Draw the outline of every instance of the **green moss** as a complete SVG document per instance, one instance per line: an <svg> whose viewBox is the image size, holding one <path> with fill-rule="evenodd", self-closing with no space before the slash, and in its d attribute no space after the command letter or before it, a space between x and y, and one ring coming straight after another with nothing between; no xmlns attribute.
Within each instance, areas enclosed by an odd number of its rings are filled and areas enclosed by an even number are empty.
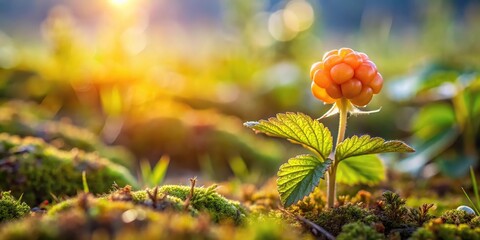
<svg viewBox="0 0 480 240"><path fill-rule="evenodd" d="M326 210L319 213L314 219L310 219L318 225L323 227L329 232L334 235L338 235L341 231L342 227L347 224L359 221L368 224L375 222L378 220L370 211L359 206L348 203L342 206Z"/></svg>
<svg viewBox="0 0 480 240"><path fill-rule="evenodd" d="M240 233L235 235L235 239L245 239L266 240L289 239L314 239L313 236L307 233L302 234L301 229L288 224L283 219L271 216L259 215L260 216L253 217L248 220L245 228L238 232ZM227 239L229 235L227 235L222 238Z"/></svg>
<svg viewBox="0 0 480 240"><path fill-rule="evenodd" d="M18 101L10 101L0 106L0 132L24 137L29 136L33 136L38 137L60 149L65 150L70 150L76 148L80 149L86 152L96 152L101 156L121 165L131 166L133 161L133 155L121 147L114 147L105 145L97 135L86 129L78 127L66 121L53 121L49 120L52 114L45 110L40 106L34 103L30 103Z"/></svg>
<svg viewBox="0 0 480 240"><path fill-rule="evenodd" d="M413 234L411 239L416 240L444 239L480 239L480 228L471 228L466 224L461 224L457 225L453 224L444 224L440 222L436 221L432 221L425 225L424 227L420 228Z"/></svg>
<svg viewBox="0 0 480 240"><path fill-rule="evenodd" d="M240 223L245 217L245 210L241 207L239 203L227 199L218 194L215 190L216 186L212 186L208 188L198 187L194 189L194 195L186 204L192 187L187 186L167 185L154 189L150 189L138 191L132 191L129 186L117 189L108 195L101 198L113 202L130 202L137 205L145 206L157 211L166 211L170 210L176 212L188 212L193 216L198 216L200 212L207 212L211 217L214 222L220 222L226 220L232 220L236 223ZM55 205L48 211L48 215L55 215L66 210L69 210L79 202L78 198L74 198Z"/></svg>
<svg viewBox="0 0 480 240"><path fill-rule="evenodd" d="M451 224L459 225L460 224L468 224L475 216L474 214L470 214L462 210L458 210L454 209L455 210L448 210L443 213L440 217L443 221L444 223Z"/></svg>
<svg viewBox="0 0 480 240"><path fill-rule="evenodd" d="M30 212L30 208L27 204L16 199L9 193L11 192L0 192L0 222L2 222L20 218L26 216Z"/></svg>
<svg viewBox="0 0 480 240"><path fill-rule="evenodd" d="M230 219L235 221L237 223L241 222L245 215L245 209L237 202L229 200L221 196L215 190L217 186L214 185L207 188L201 187L195 187L193 196L190 200L190 205L199 211L204 211L208 212L214 221L217 222ZM190 194L191 188L190 186L166 185L158 188L158 194L164 194L169 197L174 197L182 200L182 202L186 201ZM146 191L154 191L151 189L133 193L136 197L136 201L140 202L148 200Z"/></svg>
<svg viewBox="0 0 480 240"><path fill-rule="evenodd" d="M405 228L410 226L409 215L409 209L405 206L406 200L402 199L399 195L393 192L389 191L385 191L382 195L381 200L377 202L375 213L379 218L385 227L385 231L388 232L393 229L398 228Z"/></svg>
<svg viewBox="0 0 480 240"><path fill-rule="evenodd" d="M109 190L112 184L115 182L120 185L132 184L136 186L136 181L126 168L110 162L109 160L102 158L95 154L88 153L75 149L71 151L63 151L45 143L42 139L29 137L25 138L21 138L4 134L0 134L0 156L3 158L0 169L0 189L8 189L12 191L12 195L17 196L23 195L24 201L30 205L35 205L45 200L52 200L52 194L58 197L75 195L79 189L83 189L81 173L85 170L90 191L91 193L103 193Z"/></svg>
<svg viewBox="0 0 480 240"><path fill-rule="evenodd" d="M469 227L476 228L480 228L480 216L477 216L475 217L471 220L469 224L471 226Z"/></svg>
<svg viewBox="0 0 480 240"><path fill-rule="evenodd" d="M48 215L54 215L59 213L70 209L76 205L78 201L77 198L71 198L73 199L68 199L59 203L56 204L49 208L47 212Z"/></svg>
<svg viewBox="0 0 480 240"><path fill-rule="evenodd" d="M308 239L309 235L304 235L297 229L293 229L280 218L266 217L251 218L243 224L235 225L227 221L216 222L207 214L199 213L196 217L184 210L160 211L147 203L148 199L142 199L144 195L150 198L152 190L145 194L136 194L141 191L131 192L131 196L139 197L134 202L132 197L128 202L125 194L129 192L128 188L120 188L113 193L97 199L90 194L81 194L74 199L57 205L57 210L48 214L35 217L26 218L19 222L8 223L0 228L0 239L7 239L126 239L208 239L212 240L219 239ZM165 195L158 190L158 196ZM195 189L197 193L203 191ZM182 206L185 201L181 200ZM173 187L177 191L182 191ZM170 196L176 199L180 198Z"/></svg>
<svg viewBox="0 0 480 240"><path fill-rule="evenodd" d="M354 222L356 223L351 223L346 225L342 227L342 232L338 235L336 239L339 240L381 240L385 239L384 235L380 233L376 232L376 230L370 226L365 224L366 223L358 222Z"/></svg>
<svg viewBox="0 0 480 240"><path fill-rule="evenodd" d="M410 208L408 214L408 218L412 224L416 225L416 227L421 227L426 222L434 218L435 217L428 212L434 207L434 204L423 204L423 205L417 208Z"/></svg>

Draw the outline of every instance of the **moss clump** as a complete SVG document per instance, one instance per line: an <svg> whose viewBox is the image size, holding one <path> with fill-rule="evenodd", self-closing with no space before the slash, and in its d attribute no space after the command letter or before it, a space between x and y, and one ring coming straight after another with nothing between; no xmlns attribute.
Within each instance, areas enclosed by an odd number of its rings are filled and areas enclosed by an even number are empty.
<svg viewBox="0 0 480 240"><path fill-rule="evenodd" d="M160 210L151 204L146 204L153 195L155 190L133 192L128 188L121 188L108 195L97 199L90 194L81 194L73 199L56 205L58 210L53 211L55 207L50 210L49 214L26 218L20 221L6 224L0 228L0 239L7 239L132 239L228 239L308 239L309 236L302 235L298 230L293 230L280 218L263 216L259 217L251 217L240 225L236 225L229 221L215 222L213 218L208 214L199 213L195 216L184 210L184 201L182 201L182 211L178 211L174 208ZM165 196L158 188L156 196Z"/></svg>
<svg viewBox="0 0 480 240"><path fill-rule="evenodd" d="M195 209L201 212L204 211L208 212L214 221L217 222L230 219L237 223L241 222L245 216L245 209L237 202L229 200L220 195L215 191L216 185L211 186L207 188L201 187L194 187L193 194L190 199L191 186L166 185L158 188L158 194L174 197L180 199L184 202L189 198L189 204ZM138 202L143 203L148 200L148 191L152 192L154 190L148 190L140 191L132 193L135 197L134 202Z"/></svg>
<svg viewBox="0 0 480 240"><path fill-rule="evenodd" d="M144 206L159 211L189 212L193 216L197 216L202 212L208 213L214 222L218 222L230 220L238 224L245 218L245 209L237 202L229 200L215 192L216 186L212 186L207 188L199 187L195 187L193 196L190 198L191 187L187 186L169 185L156 188L137 191L131 191L131 187L119 188L102 198L114 202L130 202L134 204ZM59 213L72 208L79 202L78 198L74 198L55 205L48 211L48 215L55 215Z"/></svg>
<svg viewBox="0 0 480 240"><path fill-rule="evenodd" d="M480 228L472 228L466 224L461 224L457 225L453 224L446 224L439 220L428 222L424 227L420 228L413 234L411 239L416 240L444 239L480 239Z"/></svg>
<svg viewBox="0 0 480 240"><path fill-rule="evenodd" d="M338 235L336 239L339 240L381 240L385 239L384 235L380 233L379 233L373 228L372 227L361 222L354 222L356 223L351 223L346 225L342 227L342 232Z"/></svg>
<svg viewBox="0 0 480 240"><path fill-rule="evenodd" d="M475 217L470 221L469 226L473 228L480 228L480 216L477 216Z"/></svg>
<svg viewBox="0 0 480 240"><path fill-rule="evenodd" d="M357 205L347 203L347 204L320 212L315 218L311 219L313 222L322 227L329 232L334 235L338 235L341 231L343 226L350 223L357 222L362 222L368 224L374 223L378 220L376 216L372 214L372 212Z"/></svg>
<svg viewBox="0 0 480 240"><path fill-rule="evenodd" d="M27 204L16 199L9 193L11 192L0 192L0 222L9 221L9 220L18 219L25 216L30 212L30 208Z"/></svg>
<svg viewBox="0 0 480 240"><path fill-rule="evenodd" d="M242 188L242 203L251 213L256 214L267 213L273 210L277 210L281 204L280 197L278 193L277 188L276 178L272 178L264 184L264 186L258 189L253 185L247 185Z"/></svg>
<svg viewBox="0 0 480 240"><path fill-rule="evenodd" d="M125 191L123 190L118 190L107 197L99 198L102 202L111 202L116 204L116 202L129 202L139 206L144 206L157 211L187 212L188 212L193 216L197 216L199 215L197 210L190 206L185 206L184 201L178 198L171 196L164 195L156 198L152 197L153 198L148 197L143 200L137 199L136 201L132 198L128 199L124 198L118 198L118 191ZM83 195L63 201L53 206L47 211L47 215L54 216L70 210L74 208L81 203L84 199ZM129 188L129 186L121 189Z"/></svg>
<svg viewBox="0 0 480 240"><path fill-rule="evenodd" d="M294 205L291 206L288 210L294 214L298 214L307 218L312 218L320 213L324 208L326 204L326 197L324 193L320 188L316 187L312 193L311 193L303 199Z"/></svg>
<svg viewBox="0 0 480 240"><path fill-rule="evenodd" d="M112 184L115 182L121 185L131 184L136 185L136 181L126 168L110 162L109 160L102 158L95 154L86 153L80 150L62 151L46 143L41 139L29 137L23 138L6 134L0 134L0 156L2 159L0 162L0 189L8 189L12 191L12 195L17 196L23 195L24 201L30 205L35 205L45 200L52 200L51 194L58 196L71 196L76 194L78 190L83 188L82 181L82 172L86 171L87 182L92 193L103 193L109 190Z"/></svg>
<svg viewBox="0 0 480 240"><path fill-rule="evenodd" d="M459 225L462 224L468 224L475 216L474 214L470 214L462 210L458 210L454 209L455 210L448 210L443 213L440 217L444 223L451 224Z"/></svg>
<svg viewBox="0 0 480 240"><path fill-rule="evenodd" d="M195 221L195 219L186 213L178 213L174 214L168 213L163 214L150 208L141 205L137 205L132 202L120 201L113 201L103 198L95 198L89 194L80 194L79 196L65 203L59 203L60 207L55 211L43 216L37 217L27 218L23 221L5 225L0 231L0 237L3 239L115 239L132 239L130 238L124 238L124 233L131 237L132 232L138 235L146 229L156 227L155 236L160 236L162 240L167 238L168 234L175 234L184 233L187 238L192 238L194 234L198 234L201 227L202 221ZM150 239L148 236L144 239Z"/></svg>
<svg viewBox="0 0 480 240"><path fill-rule="evenodd" d="M0 132L16 135L24 137L29 136L33 136L38 137L58 148L64 150L70 150L74 148L80 149L86 152L96 152L101 156L121 165L131 166L133 158L130 153L121 147L114 147L105 145L94 133L86 129L78 127L66 121L55 121L47 120L53 115L37 104L19 101L11 101L0 105Z"/></svg>
<svg viewBox="0 0 480 240"><path fill-rule="evenodd" d="M389 191L385 191L382 195L381 200L377 201L375 211L375 215L377 215L384 226L387 233L394 229L398 228L402 229L406 228L410 226L409 221L409 209L405 206L406 200L402 199L399 195L393 192Z"/></svg>

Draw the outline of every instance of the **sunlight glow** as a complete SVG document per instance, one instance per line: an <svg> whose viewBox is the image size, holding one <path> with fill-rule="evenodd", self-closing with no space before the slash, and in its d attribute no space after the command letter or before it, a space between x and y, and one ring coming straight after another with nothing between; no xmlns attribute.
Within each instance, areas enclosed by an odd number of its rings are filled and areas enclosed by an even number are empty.
<svg viewBox="0 0 480 240"><path fill-rule="evenodd" d="M110 0L110 1L113 5L120 6L124 6L130 1L128 0Z"/></svg>

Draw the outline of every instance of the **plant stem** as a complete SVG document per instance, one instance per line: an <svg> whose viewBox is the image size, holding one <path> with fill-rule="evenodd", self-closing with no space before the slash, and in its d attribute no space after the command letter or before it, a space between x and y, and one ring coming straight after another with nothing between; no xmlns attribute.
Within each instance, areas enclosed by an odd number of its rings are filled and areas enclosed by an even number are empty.
<svg viewBox="0 0 480 240"><path fill-rule="evenodd" d="M343 98L335 102L339 110L339 125L338 132L335 149L338 145L340 143L344 140L347 122L348 100ZM328 172L328 177L327 181L328 186L327 191L327 204L328 208L333 208L335 203L336 195L336 174L338 163L335 158Z"/></svg>

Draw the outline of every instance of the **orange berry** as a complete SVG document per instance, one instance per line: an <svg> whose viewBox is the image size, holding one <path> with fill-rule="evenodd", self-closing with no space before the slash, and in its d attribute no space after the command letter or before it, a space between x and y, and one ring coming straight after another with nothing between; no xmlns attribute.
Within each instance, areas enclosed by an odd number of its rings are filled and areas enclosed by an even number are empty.
<svg viewBox="0 0 480 240"><path fill-rule="evenodd" d="M374 94L378 94L381 90L383 86L383 78L381 74L379 73L377 73L375 77L370 83L369 85L372 89Z"/></svg>
<svg viewBox="0 0 480 240"><path fill-rule="evenodd" d="M328 104L335 102L335 99L331 98L327 93L325 89L318 86L313 82L312 81L311 88L312 94L318 99L323 101Z"/></svg>
<svg viewBox="0 0 480 240"><path fill-rule="evenodd" d="M330 77L324 70L320 69L315 72L313 80L319 87L325 88L332 84L332 81Z"/></svg>
<svg viewBox="0 0 480 240"><path fill-rule="evenodd" d="M362 84L360 80L354 79L352 79L348 81L342 84L341 83L341 88L343 96L346 98L351 99L359 95L362 89Z"/></svg>
<svg viewBox="0 0 480 240"><path fill-rule="evenodd" d="M338 50L336 49L329 51L324 54L322 60L325 61L326 59L327 58L332 55L338 55Z"/></svg>
<svg viewBox="0 0 480 240"><path fill-rule="evenodd" d="M355 52L350 48L340 48L338 51L338 55L342 57L346 56L347 54Z"/></svg>
<svg viewBox="0 0 480 240"><path fill-rule="evenodd" d="M363 62L356 70L355 68L355 75L354 73L355 78L359 79L364 85L368 85L370 82L375 76L377 72L376 68L367 62Z"/></svg>
<svg viewBox="0 0 480 240"><path fill-rule="evenodd" d="M355 69L358 68L363 61L361 57L361 56L354 52L348 54L343 58L343 62L348 64L353 68Z"/></svg>
<svg viewBox="0 0 480 240"><path fill-rule="evenodd" d="M372 66L375 70L377 70L377 66L376 65L373 61L369 60L365 61L363 62L365 62Z"/></svg>
<svg viewBox="0 0 480 240"><path fill-rule="evenodd" d="M324 68L326 71L330 71L330 70L333 66L338 64L342 62L342 58L340 56L336 55L332 55L328 57L327 57L324 62Z"/></svg>
<svg viewBox="0 0 480 240"><path fill-rule="evenodd" d="M354 72L353 68L349 65L345 63L340 63L333 66L330 71L330 74L333 81L334 82L338 84L341 84L347 81L353 77L354 76Z"/></svg>
<svg viewBox="0 0 480 240"><path fill-rule="evenodd" d="M370 87L366 86L364 86L359 94L355 97L350 100L354 105L359 106L364 106L368 104L371 100L373 96L373 91Z"/></svg>
<svg viewBox="0 0 480 240"><path fill-rule="evenodd" d="M310 79L313 79L315 72L320 69L323 69L323 62L317 62L313 64L312 65L310 71Z"/></svg>
<svg viewBox="0 0 480 240"><path fill-rule="evenodd" d="M329 96L334 99L338 99L343 97L342 91L340 86L336 84L332 84L325 88L325 89Z"/></svg>
<svg viewBox="0 0 480 240"><path fill-rule="evenodd" d="M357 54L361 57L363 61L368 61L369 59L368 55L364 54L366 53L361 52L357 52Z"/></svg>

